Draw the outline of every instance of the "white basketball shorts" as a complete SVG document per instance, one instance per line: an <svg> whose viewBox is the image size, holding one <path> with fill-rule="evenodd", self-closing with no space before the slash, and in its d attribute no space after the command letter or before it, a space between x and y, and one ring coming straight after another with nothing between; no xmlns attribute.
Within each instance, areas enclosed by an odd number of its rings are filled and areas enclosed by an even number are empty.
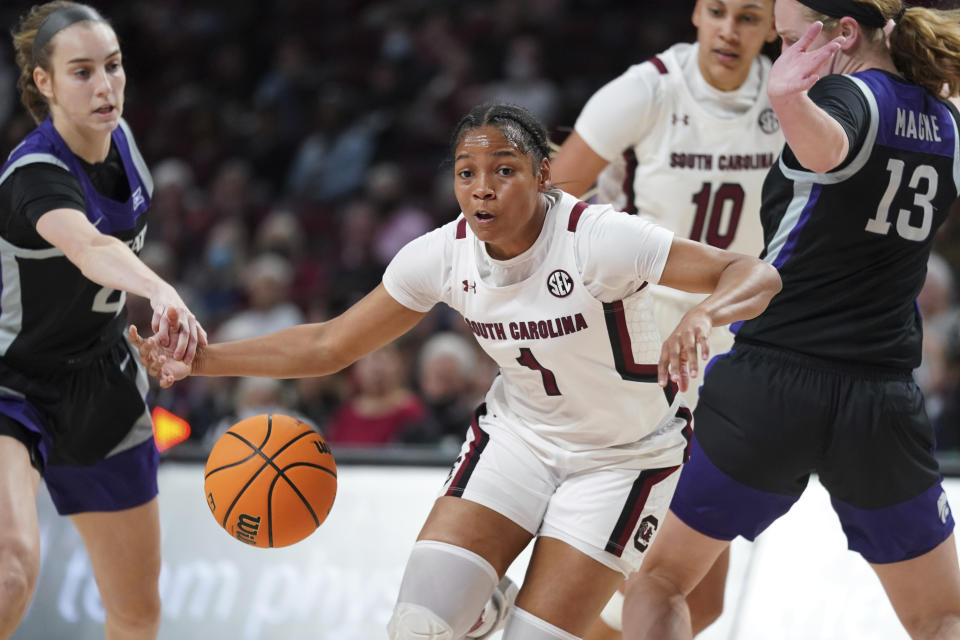
<svg viewBox="0 0 960 640"><path fill-rule="evenodd" d="M638 568L664 517L675 489L687 446L680 429L658 435L657 455L647 457L651 465L645 468L643 454L623 458L619 464L611 464L609 452L573 452L556 448L547 457L518 438L500 418L495 422L486 418L484 405L480 407L440 495L459 497L481 504L507 517L534 535L559 539L609 567L626 575ZM666 434L673 445L666 452L661 446ZM634 447L641 452L645 446L642 441Z"/></svg>

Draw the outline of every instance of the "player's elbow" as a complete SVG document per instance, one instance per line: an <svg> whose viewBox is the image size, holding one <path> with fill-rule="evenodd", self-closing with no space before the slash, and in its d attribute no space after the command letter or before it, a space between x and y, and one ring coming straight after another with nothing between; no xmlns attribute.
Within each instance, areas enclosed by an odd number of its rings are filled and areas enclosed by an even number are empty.
<svg viewBox="0 0 960 640"><path fill-rule="evenodd" d="M819 174L826 174L839 166L841 159L836 159L832 157L814 157L802 163L805 168L811 172Z"/></svg>
<svg viewBox="0 0 960 640"><path fill-rule="evenodd" d="M345 342L334 338L329 331L325 331L324 324L315 325L315 335L302 350L298 350L295 357L301 359L305 369L309 371L311 375L328 375L341 371L357 360L359 356L353 352Z"/></svg>
<svg viewBox="0 0 960 640"><path fill-rule="evenodd" d="M772 298L782 290L782 280L777 269L768 263L757 260L753 268L758 285L759 293L756 297L758 308L755 314L759 315L768 305Z"/></svg>
<svg viewBox="0 0 960 640"><path fill-rule="evenodd" d="M803 167L812 172L819 174L825 174L839 167L846 159L849 149L849 143L842 130L834 144L821 144L808 148L801 158L799 153L797 157Z"/></svg>

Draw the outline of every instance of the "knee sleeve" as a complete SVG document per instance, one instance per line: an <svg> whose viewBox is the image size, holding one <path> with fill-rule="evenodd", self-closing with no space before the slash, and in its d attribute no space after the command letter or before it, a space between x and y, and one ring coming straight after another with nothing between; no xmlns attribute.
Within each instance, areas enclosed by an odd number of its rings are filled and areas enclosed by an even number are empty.
<svg viewBox="0 0 960 640"><path fill-rule="evenodd" d="M541 619L522 609L514 607L510 616L501 640L581 640L581 638L563 630Z"/></svg>
<svg viewBox="0 0 960 640"><path fill-rule="evenodd" d="M415 544L407 563L393 615L388 625L389 640L459 640L477 621L499 578L493 566L479 555L457 546L435 541L420 541Z"/></svg>
<svg viewBox="0 0 960 640"><path fill-rule="evenodd" d="M622 631L622 615L624 600L624 596L620 591L616 591L602 611L599 618L610 628L617 631Z"/></svg>
<svg viewBox="0 0 960 640"><path fill-rule="evenodd" d="M413 604L398 602L388 623L387 629L389 640L454 640L452 629L449 624L425 607Z"/></svg>

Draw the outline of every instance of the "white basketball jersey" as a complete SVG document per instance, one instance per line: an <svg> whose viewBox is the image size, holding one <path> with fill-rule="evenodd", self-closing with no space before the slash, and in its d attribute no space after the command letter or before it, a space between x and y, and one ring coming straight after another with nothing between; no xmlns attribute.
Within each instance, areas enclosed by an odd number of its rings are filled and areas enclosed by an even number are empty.
<svg viewBox="0 0 960 640"><path fill-rule="evenodd" d="M636 71L655 75L662 85L656 110L646 114L637 114L638 118L656 118L645 127L648 132L640 141L624 148L621 156L604 170L598 180L598 202L609 202L619 209L647 216L683 237L757 257L764 246L759 214L763 181L785 143L778 121L766 95L765 87L771 64L764 56L758 58L764 86L752 108L738 117L723 118L708 111L693 98L680 56L696 56L696 45L677 44L639 67Z"/></svg>
<svg viewBox="0 0 960 640"><path fill-rule="evenodd" d="M487 415L517 425L517 435L536 446L538 438L573 451L607 448L637 441L661 429L678 430L685 422L672 419L683 409L673 386L665 392L657 383L657 367L660 345L649 296L644 288L624 300L604 303L593 297L584 286L575 257L574 238L581 215L590 207L566 194L548 213L542 233L554 234L546 257L528 278L509 286L491 287L479 276L477 252L485 250L461 216L457 224L448 278L449 305L462 315L484 350L498 363L501 373L487 394ZM621 215L607 207L599 207L606 215Z"/></svg>
<svg viewBox="0 0 960 640"><path fill-rule="evenodd" d="M612 162L599 174L597 201L610 203L616 208L648 218L684 237L747 255L758 256L764 246L760 215L762 184L785 141L765 90L771 64L768 58L759 55L751 72L759 75L757 99L747 111L737 117L722 117L705 108L691 93L692 75L700 73L696 63L698 44L679 43L644 63L636 65L601 89L587 104L576 123L576 130L597 152ZM659 328L663 338L670 334L683 312L707 297L653 285L650 291L655 300L677 306L681 315L663 314ZM718 335L716 345L725 351L730 337ZM625 115L624 105L632 105Z"/></svg>

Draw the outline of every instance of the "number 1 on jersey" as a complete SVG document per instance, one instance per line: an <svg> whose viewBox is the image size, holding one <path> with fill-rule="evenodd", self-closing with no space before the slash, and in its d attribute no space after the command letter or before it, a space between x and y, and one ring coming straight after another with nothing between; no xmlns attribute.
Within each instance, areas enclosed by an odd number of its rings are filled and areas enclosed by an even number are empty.
<svg viewBox="0 0 960 640"><path fill-rule="evenodd" d="M557 385L556 379L552 371L542 366L536 359L529 348L520 348L521 355L517 358L517 362L523 366L536 371L540 372L542 379L545 391L548 396L557 396L562 395Z"/></svg>

